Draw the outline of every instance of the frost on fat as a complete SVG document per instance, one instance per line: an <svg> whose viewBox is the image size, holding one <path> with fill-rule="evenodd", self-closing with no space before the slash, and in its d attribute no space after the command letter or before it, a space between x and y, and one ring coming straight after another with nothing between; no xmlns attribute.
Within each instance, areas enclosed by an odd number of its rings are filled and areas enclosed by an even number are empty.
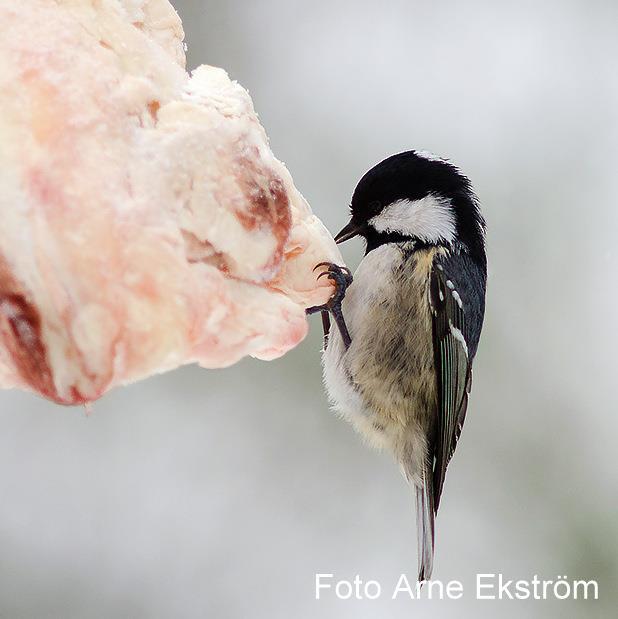
<svg viewBox="0 0 618 619"><path fill-rule="evenodd" d="M190 76L185 72L181 21L166 0L80 1L24 0L0 5L0 134L3 146L0 159L0 386L27 388L63 404L94 400L110 387L194 361L206 367L228 366L247 354L270 360L295 346L307 332L304 307L324 302L332 292L327 280L316 281L312 267L322 260L342 261L332 239L296 189L286 168L273 156L248 94L221 69L201 67Z"/></svg>

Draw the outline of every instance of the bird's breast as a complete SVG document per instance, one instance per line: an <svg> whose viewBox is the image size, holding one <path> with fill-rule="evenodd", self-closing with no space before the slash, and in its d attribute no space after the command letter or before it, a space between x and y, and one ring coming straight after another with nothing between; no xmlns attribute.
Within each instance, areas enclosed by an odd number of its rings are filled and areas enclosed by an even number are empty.
<svg viewBox="0 0 618 619"><path fill-rule="evenodd" d="M334 324L324 357L324 376L326 386L334 406L368 438L378 445L392 443L392 438L411 426L424 429L430 425L435 414L437 393L433 356L432 327L427 288L436 249L415 251L409 244L387 244L369 252L361 262L343 302L342 311L352 339L351 347L346 351Z"/></svg>

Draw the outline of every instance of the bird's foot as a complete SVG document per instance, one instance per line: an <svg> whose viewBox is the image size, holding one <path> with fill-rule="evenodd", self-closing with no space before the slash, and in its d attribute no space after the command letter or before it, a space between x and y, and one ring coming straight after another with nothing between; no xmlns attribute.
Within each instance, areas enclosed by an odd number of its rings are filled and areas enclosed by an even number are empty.
<svg viewBox="0 0 618 619"><path fill-rule="evenodd" d="M328 262L321 262L315 266L314 271L322 267L326 267L326 269L318 275L318 280L322 277L326 277L335 283L335 292L327 302L323 305L310 307L305 310L308 315L319 312L322 312L325 329L325 345L326 347L328 333L326 327L328 314L331 314L338 327L346 349L350 346L351 340L342 312L341 305L346 293L347 289L353 280L350 270L344 267Z"/></svg>
<svg viewBox="0 0 618 619"><path fill-rule="evenodd" d="M345 296L347 289L353 280L352 274L347 267L343 267L329 262L321 262L314 267L314 271L322 267L328 267L318 275L317 280L325 276L335 283L335 292L325 304L311 307L306 309L306 313L309 315L320 311L333 312L341 308L341 304Z"/></svg>

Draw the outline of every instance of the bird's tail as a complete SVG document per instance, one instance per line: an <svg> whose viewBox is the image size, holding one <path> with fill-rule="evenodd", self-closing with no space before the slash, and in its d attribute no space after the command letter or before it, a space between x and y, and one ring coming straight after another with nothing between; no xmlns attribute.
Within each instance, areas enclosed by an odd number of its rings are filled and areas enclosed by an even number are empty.
<svg viewBox="0 0 618 619"><path fill-rule="evenodd" d="M418 581L429 580L431 577L433 566L434 545L435 535L435 528L434 524L435 520L434 499L433 484L432 475L427 472L423 475L422 486L416 485L417 530L418 548L418 562L419 566Z"/></svg>

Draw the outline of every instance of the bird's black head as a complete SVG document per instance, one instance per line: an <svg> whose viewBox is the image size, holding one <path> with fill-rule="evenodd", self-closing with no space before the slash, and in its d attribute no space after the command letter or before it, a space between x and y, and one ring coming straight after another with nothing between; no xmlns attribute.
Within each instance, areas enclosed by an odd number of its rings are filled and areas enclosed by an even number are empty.
<svg viewBox="0 0 618 619"><path fill-rule="evenodd" d="M334 239L339 243L358 235L366 239L368 252L385 243L414 240L418 246L442 246L468 252L472 255L484 260L485 223L469 180L451 163L427 153L415 151L408 151L391 156L368 171L359 182L353 194L351 205L351 221Z"/></svg>

